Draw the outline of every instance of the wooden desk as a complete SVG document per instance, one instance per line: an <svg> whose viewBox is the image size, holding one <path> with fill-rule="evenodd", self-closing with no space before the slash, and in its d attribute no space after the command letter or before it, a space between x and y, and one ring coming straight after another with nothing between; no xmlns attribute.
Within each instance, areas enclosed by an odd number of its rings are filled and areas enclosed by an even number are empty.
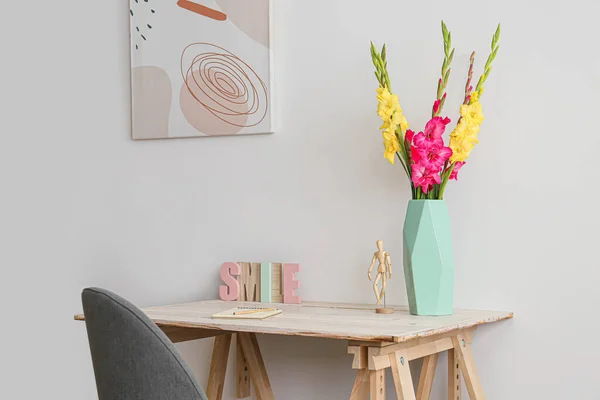
<svg viewBox="0 0 600 400"><path fill-rule="evenodd" d="M471 400L484 400L485 396L476 370L470 345L472 332L480 325L511 318L513 314L509 312L465 310L456 310L453 316L433 317L419 317L410 315L406 307L394 307L395 313L390 315L376 314L373 306L347 304L317 303L306 302L300 305L276 304L271 305L283 309L283 314L264 320L234 319L211 319L212 314L238 306L272 306L266 303L205 301L148 308L143 310L175 343L209 337L215 337L207 390L209 400L221 399L232 335L237 335L237 359L236 364L237 384L236 393L238 398L250 397L250 381L259 400L270 400L274 397L255 333L326 338L348 341L348 353L353 355L352 368L357 370L354 386L349 394L350 400L385 400L385 368L391 368L398 399L404 400L429 399L439 353L448 351L448 400L460 400L460 375L464 377ZM408 362L419 358L424 358L419 384L415 391ZM78 315L76 319L82 320L84 316Z"/></svg>

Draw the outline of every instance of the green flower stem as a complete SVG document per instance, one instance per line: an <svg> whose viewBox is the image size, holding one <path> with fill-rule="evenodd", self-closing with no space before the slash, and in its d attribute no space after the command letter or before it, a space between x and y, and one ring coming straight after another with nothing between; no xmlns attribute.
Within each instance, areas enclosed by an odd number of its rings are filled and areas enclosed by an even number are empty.
<svg viewBox="0 0 600 400"><path fill-rule="evenodd" d="M500 24L498 24L497 30L493 36L491 46L491 52L485 64L484 71L479 80L477 84L476 89L478 91L483 88L483 86L489 75L492 69L492 63L496 56L500 46L498 44L500 36Z"/></svg>
<svg viewBox="0 0 600 400"><path fill-rule="evenodd" d="M381 88L387 88L392 93L391 83L387 69L387 54L386 45L384 44L380 52L374 47L373 41L370 44L370 51L373 64L375 68L375 75ZM412 172L410 168L411 160L405 144L404 132L398 127L396 131L396 136L398 140L400 148L400 151L396 152L396 155L409 179L409 182L411 186L412 197L415 198L421 195L418 190L414 186L412 182Z"/></svg>
<svg viewBox="0 0 600 400"><path fill-rule="evenodd" d="M442 201L444 194L445 188L448 182L450 176L455 166L455 163L453 162L447 172L444 176L441 184L439 194L437 198Z"/></svg>
<svg viewBox="0 0 600 400"><path fill-rule="evenodd" d="M390 92L392 92L390 79L387 70L387 53L385 44L382 48L381 54L377 51L372 41L371 43L370 50L373 63L376 69L375 74L381 87L387 87Z"/></svg>
<svg viewBox="0 0 600 400"><path fill-rule="evenodd" d="M402 133L399 127L396 133L396 134L399 144L402 156L403 156L403 160L406 166L410 166L411 162L410 157L408 153L408 150L405 145L405 141ZM407 174L409 178L412 178L412 172L409 168ZM399 131L400 133L397 132Z"/></svg>
<svg viewBox="0 0 600 400"><path fill-rule="evenodd" d="M446 24L442 20L442 30L444 42L444 59L441 71L441 77L438 83L437 92L437 96L436 100L441 102L436 113L435 107L432 110L432 118L440 115L443 108L445 102L444 95L447 85L451 71L450 66L454 55L455 49L450 50L452 45L451 34L448 30Z"/></svg>
<svg viewBox="0 0 600 400"><path fill-rule="evenodd" d="M407 175L409 175L409 173L402 156L399 152L396 152L396 154L401 164Z"/></svg>
<svg viewBox="0 0 600 400"><path fill-rule="evenodd" d="M468 73L468 78L465 87L465 95L463 104L467 105L468 104L469 104L471 92L471 84L473 75L475 56L475 52L472 52L470 59L470 65Z"/></svg>

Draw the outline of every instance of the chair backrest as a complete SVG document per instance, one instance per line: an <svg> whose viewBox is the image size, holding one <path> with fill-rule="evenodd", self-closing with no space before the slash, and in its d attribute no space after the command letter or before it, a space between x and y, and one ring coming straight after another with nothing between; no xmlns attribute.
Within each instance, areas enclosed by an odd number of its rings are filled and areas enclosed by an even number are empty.
<svg viewBox="0 0 600 400"><path fill-rule="evenodd" d="M196 380L174 346L162 331L139 309L124 299L106 290L95 288L87 288L82 291L82 300L99 400L207 400L206 394Z"/></svg>

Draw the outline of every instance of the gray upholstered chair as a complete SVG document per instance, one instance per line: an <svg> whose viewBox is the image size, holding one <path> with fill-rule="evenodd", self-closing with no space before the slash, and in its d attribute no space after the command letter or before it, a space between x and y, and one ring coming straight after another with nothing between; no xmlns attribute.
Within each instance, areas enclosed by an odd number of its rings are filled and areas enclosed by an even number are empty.
<svg viewBox="0 0 600 400"><path fill-rule="evenodd" d="M124 299L106 290L95 288L83 289L82 299L99 400L207 400L206 394L194 377L174 346L163 332L139 309Z"/></svg>

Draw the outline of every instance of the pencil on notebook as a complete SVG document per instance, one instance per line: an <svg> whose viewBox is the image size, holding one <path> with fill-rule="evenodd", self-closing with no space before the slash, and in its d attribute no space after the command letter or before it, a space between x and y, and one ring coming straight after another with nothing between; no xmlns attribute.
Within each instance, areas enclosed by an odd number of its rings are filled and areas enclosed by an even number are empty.
<svg viewBox="0 0 600 400"><path fill-rule="evenodd" d="M240 315L257 313L273 311L275 311L278 309L274 308L265 308L261 309L254 309L241 311L237 311L232 314L234 315Z"/></svg>

